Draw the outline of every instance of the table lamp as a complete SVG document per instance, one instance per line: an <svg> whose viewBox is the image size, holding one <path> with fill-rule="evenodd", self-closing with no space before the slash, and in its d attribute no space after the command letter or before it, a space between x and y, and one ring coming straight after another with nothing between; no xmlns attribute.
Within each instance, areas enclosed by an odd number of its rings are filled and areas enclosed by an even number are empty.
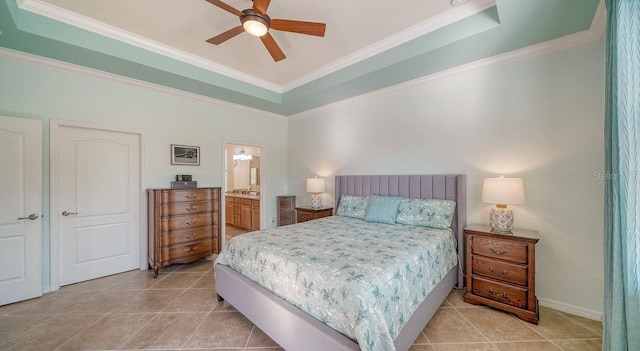
<svg viewBox="0 0 640 351"><path fill-rule="evenodd" d="M325 180L322 178L313 177L315 178L307 178L306 191L312 194L310 200L311 208L315 209L319 209L321 206L321 198L320 193L325 192Z"/></svg>
<svg viewBox="0 0 640 351"><path fill-rule="evenodd" d="M498 178L485 178L483 183L482 200L485 203L489 203L496 204L496 207L490 210L489 220L492 232L500 234L512 234L514 219L513 212L506 206L513 204L524 204L525 200L523 182L521 178L506 178L502 175Z"/></svg>

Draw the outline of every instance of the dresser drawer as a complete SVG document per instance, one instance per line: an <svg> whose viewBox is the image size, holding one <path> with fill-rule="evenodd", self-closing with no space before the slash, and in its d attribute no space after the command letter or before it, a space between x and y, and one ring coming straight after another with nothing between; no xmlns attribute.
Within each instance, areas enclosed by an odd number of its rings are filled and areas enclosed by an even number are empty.
<svg viewBox="0 0 640 351"><path fill-rule="evenodd" d="M518 263L527 263L527 250L528 244L520 242L473 236L472 241L472 254L485 256Z"/></svg>
<svg viewBox="0 0 640 351"><path fill-rule="evenodd" d="M521 285L527 285L527 266L512 264L504 262L481 257L473 255L472 273Z"/></svg>
<svg viewBox="0 0 640 351"><path fill-rule="evenodd" d="M161 216L166 217L177 215L181 215L195 213L211 212L213 209L213 203L210 201L202 201L198 202L189 202L173 203L165 204L161 205Z"/></svg>
<svg viewBox="0 0 640 351"><path fill-rule="evenodd" d="M186 189L184 190L173 190L170 192L163 194L163 203L183 202L188 201L209 201L214 199L214 192L210 189Z"/></svg>
<svg viewBox="0 0 640 351"><path fill-rule="evenodd" d="M472 277L473 283L473 294L506 304L520 308L527 308L527 289L519 287L508 285L474 276Z"/></svg>
<svg viewBox="0 0 640 351"><path fill-rule="evenodd" d="M184 229L161 233L160 242L160 246L162 247L207 239L211 239L214 227L210 226L203 227L199 227L191 229Z"/></svg>
<svg viewBox="0 0 640 351"><path fill-rule="evenodd" d="M161 231L164 232L181 229L194 228L205 226L209 226L213 224L219 224L217 223L213 223L212 215L209 212L204 214L194 215L190 215L178 216L169 218L165 218L161 220Z"/></svg>
<svg viewBox="0 0 640 351"><path fill-rule="evenodd" d="M206 241L204 241L177 246L169 247L165 247L161 248L161 253L164 258L169 261L192 256L202 256L203 254L207 255L212 253L214 249L211 239Z"/></svg>

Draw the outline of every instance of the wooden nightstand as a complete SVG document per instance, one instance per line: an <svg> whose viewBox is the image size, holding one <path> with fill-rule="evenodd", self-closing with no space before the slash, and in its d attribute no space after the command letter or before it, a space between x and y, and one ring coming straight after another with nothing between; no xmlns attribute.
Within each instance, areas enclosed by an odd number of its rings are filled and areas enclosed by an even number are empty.
<svg viewBox="0 0 640 351"><path fill-rule="evenodd" d="M297 223L299 223L315 219L331 216L333 215L333 207L322 207L318 209L314 209L309 206L303 206L299 207L296 207Z"/></svg>
<svg viewBox="0 0 640 351"><path fill-rule="evenodd" d="M520 230L513 230L513 235L491 234L489 226L481 225L469 225L464 229L466 240L466 291L464 297L465 302L490 306L514 314L523 320L538 325L539 315L538 303L535 293L535 246L539 239L538 231Z"/></svg>

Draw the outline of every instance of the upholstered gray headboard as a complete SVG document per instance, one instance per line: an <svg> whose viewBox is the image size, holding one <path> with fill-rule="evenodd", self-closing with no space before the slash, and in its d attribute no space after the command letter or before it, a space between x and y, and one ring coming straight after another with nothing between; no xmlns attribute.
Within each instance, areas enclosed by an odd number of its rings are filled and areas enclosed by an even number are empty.
<svg viewBox="0 0 640 351"><path fill-rule="evenodd" d="M464 235L463 231L466 224L466 187L464 175L358 175L354 176L335 176L335 207L337 212L341 194L364 196L370 195L387 196L400 196L410 198L427 198L453 200L457 204L452 224L452 229L456 235L458 243L458 255L462 261L464 257ZM458 287L463 288L463 275L458 272ZM464 267L464 263L460 261L461 269Z"/></svg>

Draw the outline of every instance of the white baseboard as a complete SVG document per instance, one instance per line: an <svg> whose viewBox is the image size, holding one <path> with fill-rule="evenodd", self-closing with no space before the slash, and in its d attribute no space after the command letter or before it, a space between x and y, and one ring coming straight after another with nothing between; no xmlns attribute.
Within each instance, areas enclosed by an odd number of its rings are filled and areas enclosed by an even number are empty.
<svg viewBox="0 0 640 351"><path fill-rule="evenodd" d="M51 292L51 287L50 285L46 285L42 287L42 294L45 294Z"/></svg>
<svg viewBox="0 0 640 351"><path fill-rule="evenodd" d="M602 312L601 312L562 302L551 299L542 298L538 298L540 306L551 308L556 310L568 313L593 320L602 321Z"/></svg>

